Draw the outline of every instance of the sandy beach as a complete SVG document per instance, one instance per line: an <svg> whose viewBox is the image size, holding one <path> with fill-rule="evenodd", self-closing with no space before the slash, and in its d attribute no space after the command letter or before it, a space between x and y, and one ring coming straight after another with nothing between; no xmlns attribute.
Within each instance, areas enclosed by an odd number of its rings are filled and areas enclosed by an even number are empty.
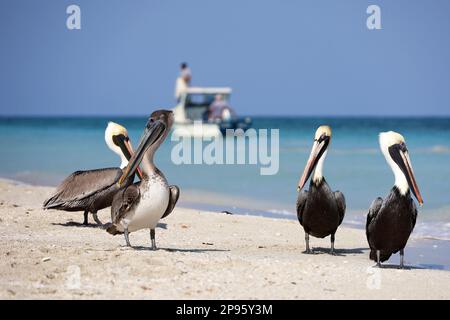
<svg viewBox="0 0 450 320"><path fill-rule="evenodd" d="M5 299L376 299L450 299L450 272L446 271L414 268L400 270L395 266L387 266L383 269L373 268L374 263L368 259L368 248L363 230L341 227L336 236L337 256L328 255L329 239L312 239L313 255L304 254L304 234L297 221L207 212L177 207L171 215L162 221L156 232L158 251L148 251L150 243L148 231L144 230L131 234L130 241L135 248L126 248L123 236L110 236L103 229L94 226L82 227L82 213L41 210L41 204L53 188L24 185L0 180L0 298ZM99 212L100 220L108 223L109 209Z"/></svg>

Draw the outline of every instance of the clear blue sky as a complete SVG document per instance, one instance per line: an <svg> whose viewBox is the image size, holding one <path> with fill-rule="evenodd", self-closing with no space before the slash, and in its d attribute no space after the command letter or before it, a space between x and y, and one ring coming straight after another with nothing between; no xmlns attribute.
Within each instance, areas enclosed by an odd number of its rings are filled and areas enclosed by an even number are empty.
<svg viewBox="0 0 450 320"><path fill-rule="evenodd" d="M257 115L450 115L450 0L385 1L375 0L248 1L236 0L219 1L93 0L0 0L0 114L41 115L146 115L157 107L172 107L174 84L180 62L187 61L193 72L193 85L230 86L234 89L232 104L241 114ZM381 6L382 30L369 31L366 27L366 8L370 3ZM69 31L66 27L66 6L77 3L81 8L82 30Z"/></svg>

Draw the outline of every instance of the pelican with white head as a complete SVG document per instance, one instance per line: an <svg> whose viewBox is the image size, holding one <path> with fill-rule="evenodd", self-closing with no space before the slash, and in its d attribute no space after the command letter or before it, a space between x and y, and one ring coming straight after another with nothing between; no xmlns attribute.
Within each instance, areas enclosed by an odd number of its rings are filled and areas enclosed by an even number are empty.
<svg viewBox="0 0 450 320"><path fill-rule="evenodd" d="M370 255L370 259L376 261L378 266L381 267L381 262L388 260L391 255L400 251L400 267L404 268L404 249L411 233L415 225L417 217L417 208L411 196L411 192L416 198L420 206L424 204L413 170L407 146L404 137L396 132L390 131L380 133L379 138L380 148L388 164L391 168L395 177L394 186L384 200L380 197L374 200L369 210L366 225L366 234L369 244L371 250Z"/></svg>
<svg viewBox="0 0 450 320"><path fill-rule="evenodd" d="M84 225L88 225L88 213L91 212L95 221L100 225L102 224L97 215L97 211L110 206L114 195L120 188L117 183L123 172L122 170L127 166L128 160L132 157L133 153L131 142L125 127L113 122L109 122L106 128L104 137L107 145L110 149L120 157L121 163L119 168L115 167L106 168L82 171L77 171L68 176L57 188L54 194L47 199L44 203L44 209L53 209L69 211L84 211ZM128 184L132 183L134 179L134 175L125 182ZM142 174L138 167L137 172L142 180Z"/></svg>
<svg viewBox="0 0 450 320"><path fill-rule="evenodd" d="M306 253L311 253L309 245L309 235L322 238L331 235L331 253L334 254L334 248L335 234L344 217L346 207L344 195L339 191L333 192L325 180L323 173L323 168L329 145L331 141L332 131L329 126L323 125L316 130L311 151L302 175L297 186L297 190L299 193L297 201L297 212L298 220L305 230ZM314 173L310 182L310 187L308 191L302 190L313 171Z"/></svg>

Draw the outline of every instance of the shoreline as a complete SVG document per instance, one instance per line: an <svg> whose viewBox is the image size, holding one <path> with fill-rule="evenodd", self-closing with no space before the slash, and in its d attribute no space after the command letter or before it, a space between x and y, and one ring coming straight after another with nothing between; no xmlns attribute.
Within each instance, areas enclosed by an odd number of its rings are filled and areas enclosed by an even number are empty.
<svg viewBox="0 0 450 320"><path fill-rule="evenodd" d="M123 237L110 235L96 226L82 227L82 212L42 211L41 204L53 188L13 184L0 180L0 253L3 258L0 264L0 299L133 299L137 298L150 299L421 299L449 299L450 273L431 266L414 266L412 251L407 247L405 259L409 268L401 270L397 269L398 255L381 269L374 268L374 263L368 259L368 250L364 232L355 228L340 227L336 236L336 257L329 254L329 238L322 239L312 238L311 243L315 253L311 255L304 254L304 234L295 220L226 214L179 207L160 223L156 231L158 251L148 250L150 244L148 232L143 230L130 234L130 241L134 248L125 248ZM99 211L99 218L104 222L108 221L109 209Z"/></svg>
<svg viewBox="0 0 450 320"><path fill-rule="evenodd" d="M298 221L293 206L287 206L283 203L280 203L243 196L238 196L198 189L183 189L183 195L180 199L182 206L192 209L196 209L208 211L228 211L240 215L263 216L261 217L288 219ZM366 209L357 209L347 208L346 215L342 224L348 227L359 229L365 229ZM11 179L0 175L0 182L37 187L55 188L56 184L48 184L32 183L25 181L15 179ZM445 237L433 235L415 235L413 232L412 237L418 240L429 240L450 241L450 237ZM415 231L420 223L429 223L431 220L422 220L426 217L427 211L446 211L450 210L450 205L441 208L421 210L423 216L416 226Z"/></svg>
<svg viewBox="0 0 450 320"><path fill-rule="evenodd" d="M184 191L177 204L187 209L192 209L213 212L229 212L233 214L244 216L251 216L281 219L285 219L297 221L297 217L293 210L288 210L283 204L246 197L236 197L229 195L197 189L189 189ZM365 210L359 209L351 209L347 208L347 211L341 226L343 226L360 230L365 230L365 224L366 214ZM448 243L450 252L450 238L444 236L425 234L418 234L418 230L422 225L431 223L429 221L418 221L409 240L420 241L428 240ZM35 187L54 188L56 185L47 185L28 183L23 181L7 178L0 176L0 183L3 182L25 186ZM450 256L448 262L448 268L450 271ZM442 211L448 207L437 209ZM420 214L426 216L426 211ZM228 205L232 203L236 205Z"/></svg>

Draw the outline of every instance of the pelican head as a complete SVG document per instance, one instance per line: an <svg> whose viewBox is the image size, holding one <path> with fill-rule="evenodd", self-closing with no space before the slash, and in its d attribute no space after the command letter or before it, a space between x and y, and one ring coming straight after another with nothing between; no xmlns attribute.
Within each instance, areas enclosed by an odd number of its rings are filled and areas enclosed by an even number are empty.
<svg viewBox="0 0 450 320"><path fill-rule="evenodd" d="M154 171L153 156L158 147L160 146L167 136L173 124L174 119L172 111L164 110L157 110L152 113L148 120L138 146L135 153L131 158L122 176L119 181L119 185L123 185L127 178L134 174L134 173L140 164L145 155L147 160L142 163L143 172L148 175L150 171Z"/></svg>
<svg viewBox="0 0 450 320"><path fill-rule="evenodd" d="M105 131L105 141L109 148L114 152L119 155L121 159L121 163L120 167L121 169L125 168L128 164L129 159L130 159L134 152L133 151L130 139L126 128L116 123L112 122L109 122ZM142 178L140 170L138 170L138 175Z"/></svg>
<svg viewBox="0 0 450 320"><path fill-rule="evenodd" d="M302 175L299 181L297 190L299 193L314 170L313 182L316 184L320 183L323 178L322 172L323 164L325 158L327 153L327 149L331 140L332 131L330 127L326 125L321 125L316 131L312 148L309 158L305 167Z"/></svg>
<svg viewBox="0 0 450 320"><path fill-rule="evenodd" d="M384 132L379 135L380 148L383 153L395 176L395 185L403 196L410 190L410 189L418 201L421 206L423 204L423 200L416 182L407 147L404 138L401 134L391 131L387 132Z"/></svg>

